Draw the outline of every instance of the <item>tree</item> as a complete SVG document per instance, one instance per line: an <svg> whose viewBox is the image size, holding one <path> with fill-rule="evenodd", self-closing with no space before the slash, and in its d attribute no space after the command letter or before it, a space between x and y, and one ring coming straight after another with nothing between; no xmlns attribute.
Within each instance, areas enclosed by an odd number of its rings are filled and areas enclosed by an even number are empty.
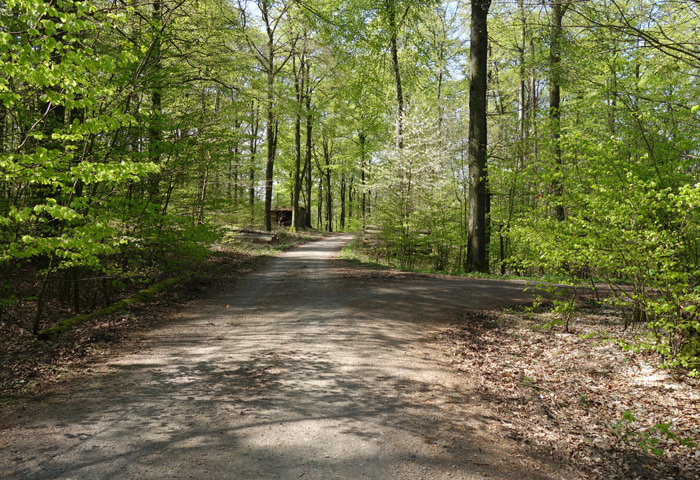
<svg viewBox="0 0 700 480"><path fill-rule="evenodd" d="M277 94L275 88L275 80L292 56L292 50L289 39L277 35L280 24L293 5L292 1L260 0L253 1L258 10L264 31L265 39L261 46L254 37L256 32L247 33L245 37L252 53L258 61L266 76L266 149L265 186L264 227L269 232L272 228L271 210L272 202L275 158L277 149L279 122L275 111L277 99ZM243 5L238 1L244 29L250 23L247 0Z"/></svg>
<svg viewBox="0 0 700 480"><path fill-rule="evenodd" d="M470 87L469 92L469 221L466 269L470 271L487 272L489 268L488 258L487 177L487 146L488 142L487 131L487 78L488 42L487 19L491 0L472 0L471 5Z"/></svg>
<svg viewBox="0 0 700 480"><path fill-rule="evenodd" d="M551 125L552 153L554 165L554 178L552 184L555 200L552 216L561 222L565 217L565 210L563 202L562 159L561 134L561 61L563 28L562 24L563 18L570 4L560 0L550 0L551 14L550 65L550 90L549 95L550 109L549 113Z"/></svg>

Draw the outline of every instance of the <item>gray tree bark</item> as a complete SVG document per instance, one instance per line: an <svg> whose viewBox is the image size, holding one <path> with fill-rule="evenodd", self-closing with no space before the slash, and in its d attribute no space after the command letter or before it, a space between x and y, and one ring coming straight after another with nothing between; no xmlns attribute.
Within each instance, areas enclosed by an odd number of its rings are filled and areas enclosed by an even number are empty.
<svg viewBox="0 0 700 480"><path fill-rule="evenodd" d="M469 100L469 216L466 267L466 271L485 272L489 271L487 236L488 221L487 216L487 116L487 75L488 43L487 20L491 0L471 0L471 9L470 83Z"/></svg>

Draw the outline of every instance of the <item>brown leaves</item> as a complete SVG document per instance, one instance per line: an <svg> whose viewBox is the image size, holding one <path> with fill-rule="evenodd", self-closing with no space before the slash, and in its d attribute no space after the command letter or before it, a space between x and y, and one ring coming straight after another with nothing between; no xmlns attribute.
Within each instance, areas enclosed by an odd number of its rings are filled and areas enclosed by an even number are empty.
<svg viewBox="0 0 700 480"><path fill-rule="evenodd" d="M686 377L677 377L655 368L653 357L623 351L613 344L605 342L594 332L604 329L617 336L629 335L610 322L611 311L585 311L574 321L579 336L541 329L547 321L546 314L535 314L530 318L515 312L483 312L465 315L459 323L443 331L443 337L448 341L455 368L478 378L485 396L496 405L505 427L512 430L515 438L553 452L573 463L594 478L700 478L700 454L656 432L654 443L665 451L658 457L640 446L640 435L658 423L670 423L674 433L700 441L700 382ZM625 433L619 425L624 411L633 411L638 421L625 425ZM592 334L591 338L584 338L581 334Z"/></svg>

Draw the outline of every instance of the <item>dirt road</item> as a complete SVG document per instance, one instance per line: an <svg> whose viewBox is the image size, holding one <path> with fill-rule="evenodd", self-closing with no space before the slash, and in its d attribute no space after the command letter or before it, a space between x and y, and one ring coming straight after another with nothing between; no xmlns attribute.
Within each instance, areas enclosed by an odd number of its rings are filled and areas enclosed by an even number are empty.
<svg viewBox="0 0 700 480"><path fill-rule="evenodd" d="M27 479L171 479L190 478L213 479L478 479L576 478L576 473L537 457L504 435L499 420L489 413L488 399L480 397L467 375L456 375L433 342L438 328L456 320L461 311L514 304L528 300L521 283L409 274L363 268L338 260L337 252L350 236L337 235L293 249L274 259L215 298L182 313L167 326L153 331L119 354L89 365L91 372L58 386L53 393L6 412L0 419L0 478Z"/></svg>

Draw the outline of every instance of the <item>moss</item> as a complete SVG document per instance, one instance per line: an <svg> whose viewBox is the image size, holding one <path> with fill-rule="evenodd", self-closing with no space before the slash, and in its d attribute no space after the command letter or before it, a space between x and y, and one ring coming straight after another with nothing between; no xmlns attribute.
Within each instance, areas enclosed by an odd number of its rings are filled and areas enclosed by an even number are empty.
<svg viewBox="0 0 700 480"><path fill-rule="evenodd" d="M128 307L129 305L145 301L163 292L172 286L180 282L190 275L186 275L180 277L172 278L153 285L146 289L140 291L131 297L124 299L104 308L91 313L70 318L60 322L39 332L38 336L42 339L48 339L59 333L64 332L74 327L94 318L115 313Z"/></svg>

